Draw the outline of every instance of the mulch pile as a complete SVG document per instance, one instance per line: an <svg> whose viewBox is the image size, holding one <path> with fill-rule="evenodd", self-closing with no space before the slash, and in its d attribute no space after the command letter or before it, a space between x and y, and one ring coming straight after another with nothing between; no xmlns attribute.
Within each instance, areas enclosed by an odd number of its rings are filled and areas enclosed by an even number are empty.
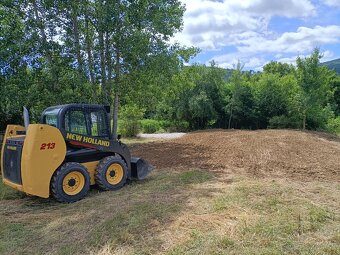
<svg viewBox="0 0 340 255"><path fill-rule="evenodd" d="M136 145L131 148L132 155L142 157L147 160L158 169L174 169L178 170L199 169L203 169L219 173L224 173L245 174L260 177L282 177L303 180L326 180L340 182L340 139L321 133L304 132L287 130L236 131L214 130L210 131L206 131L190 133L181 138L177 139Z"/></svg>

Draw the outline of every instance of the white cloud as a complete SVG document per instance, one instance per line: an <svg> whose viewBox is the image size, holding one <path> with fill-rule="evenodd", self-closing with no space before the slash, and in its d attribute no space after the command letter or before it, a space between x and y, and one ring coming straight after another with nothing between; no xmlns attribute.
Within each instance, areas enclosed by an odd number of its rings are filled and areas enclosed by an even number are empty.
<svg viewBox="0 0 340 255"><path fill-rule="evenodd" d="M324 0L324 3L327 5L331 6L340 7L340 0Z"/></svg>
<svg viewBox="0 0 340 255"><path fill-rule="evenodd" d="M309 56L309 54L301 54L303 55L298 55L290 57L282 58L280 58L276 59L277 62L286 63L294 65L296 65L296 61L297 57L299 57L304 58ZM322 56L321 62L326 62L333 59L334 55L334 53L328 50L322 52L323 58Z"/></svg>
<svg viewBox="0 0 340 255"><path fill-rule="evenodd" d="M215 60L221 67L232 68L239 61L244 64L246 69L261 70L262 66L270 61L268 59L275 59L283 62L294 63L296 59L295 53L304 56L309 53L316 47L322 47L328 44L335 44L340 43L340 25L318 25L313 27L301 26L294 31L284 32L272 31L269 29L271 20L274 16L278 16L286 18L297 18L305 21L313 17L318 17L315 5L317 6L319 2L312 0L196 0L181 0L186 6L187 10L184 16L184 27L182 32L176 35L173 40L185 45L199 47L205 52L215 52L216 56L207 61ZM340 6L340 0L321 0L326 4L334 6ZM324 61L331 58L332 52L324 52ZM224 48L227 46L231 46L231 48ZM226 54L226 49L230 50Z"/></svg>
<svg viewBox="0 0 340 255"><path fill-rule="evenodd" d="M234 69L237 63L239 62L244 65L245 70L250 69L256 71L262 71L264 65L265 65L271 61L266 59L264 55L249 55L245 53L241 53L235 52L236 53L227 54L213 58L220 67L230 69ZM284 57L280 54L277 54L273 60L278 62L296 65L296 61L297 57L305 58L309 56L312 51L309 51L304 54L301 54L288 57ZM323 56L320 62L326 62L334 59L334 53L328 50L321 52ZM207 64L211 61L208 62Z"/></svg>
<svg viewBox="0 0 340 255"><path fill-rule="evenodd" d="M177 34L173 40L185 45L199 47L205 49L212 49L231 44L230 40L240 35L255 32L266 33L270 19L274 16L281 16L290 18L295 17L299 17L303 18L315 15L316 11L310 0L288 0L284 1L274 0L223 0L219 1L207 0L182 0L187 9L184 16L184 28L182 32Z"/></svg>
<svg viewBox="0 0 340 255"><path fill-rule="evenodd" d="M321 27L323 26L316 26L313 28L299 27L296 32L286 32L278 37L273 39L269 39L261 35L260 34L239 42L243 45L238 47L239 52L270 52L275 53L279 52L282 53L307 52L312 50L312 49L321 45L338 43L340 40L340 26L330 25L332 26Z"/></svg>
<svg viewBox="0 0 340 255"><path fill-rule="evenodd" d="M263 65L264 65L269 62L262 56L244 54L244 53L235 52L233 53L227 54L219 56L214 57L213 60L215 60L218 65L219 66L223 68L234 69L234 68L237 64L239 62L244 65L245 70L246 69L251 69L256 71L261 70ZM208 64L212 59L205 63Z"/></svg>
<svg viewBox="0 0 340 255"><path fill-rule="evenodd" d="M247 36L238 36L240 46L237 47L237 51L232 53L219 55L212 58L223 67L231 68L239 61L245 64L245 68L256 70L260 70L260 68L268 62L264 56L267 54L274 54L277 61L287 63L294 63L297 56L289 57L285 57L286 54L297 53L302 57L307 56L302 54L309 54L314 48L322 45L340 42L340 26L329 26L325 27L317 26L313 28L308 28L302 27L298 28L296 32L286 32L276 38L268 38L262 34L256 33L252 33ZM327 61L333 58L334 56L333 52L327 51L323 52L323 61Z"/></svg>

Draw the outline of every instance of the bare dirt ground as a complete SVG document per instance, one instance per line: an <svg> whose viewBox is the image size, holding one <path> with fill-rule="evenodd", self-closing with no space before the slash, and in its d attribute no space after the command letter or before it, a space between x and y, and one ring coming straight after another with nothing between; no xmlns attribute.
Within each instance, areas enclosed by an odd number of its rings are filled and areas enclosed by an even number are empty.
<svg viewBox="0 0 340 255"><path fill-rule="evenodd" d="M299 180L317 180L340 181L340 139L333 136L321 133L306 132L287 130L238 131L212 130L210 131L190 133L178 139L167 141L156 142L138 145L133 147L132 151L133 155L141 156L146 159L157 168L180 168L185 170L194 168L199 169L207 169L217 173L245 174L257 177L282 177L291 178Z"/></svg>

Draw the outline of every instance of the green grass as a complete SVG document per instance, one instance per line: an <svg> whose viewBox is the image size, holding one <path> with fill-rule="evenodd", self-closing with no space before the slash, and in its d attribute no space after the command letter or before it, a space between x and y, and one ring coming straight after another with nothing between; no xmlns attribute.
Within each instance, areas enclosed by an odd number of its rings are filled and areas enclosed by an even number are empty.
<svg viewBox="0 0 340 255"><path fill-rule="evenodd" d="M209 177L201 171L191 170L189 174L193 181L189 180L187 175L183 173L170 173L164 172L151 175L149 179L139 182L133 182L128 184L121 190L114 192L100 192L93 188L88 197L74 204L59 204L52 199L48 200L24 196L20 193L15 192L1 184L0 203L0 254L44 254L48 252L59 254L80 254L99 251L104 246L111 250L119 246L131 245L137 251L152 254L158 250L157 242L161 245L162 241L149 237L160 231L157 227L165 226L184 210L188 192L194 183L202 183L214 178L210 173ZM152 230L153 225L157 228Z"/></svg>
<svg viewBox="0 0 340 255"><path fill-rule="evenodd" d="M340 206L338 202L340 195L339 184L319 182L303 183L283 180L253 179L242 176L231 177L228 183L221 182L220 177L204 170L172 171L154 171L147 180L136 182L131 182L117 192L101 192L94 188L85 199L73 204L60 204L51 199L46 200L32 197L27 197L0 184L0 254L154 254L158 253L171 255L190 254L318 254L340 255Z"/></svg>
<svg viewBox="0 0 340 255"><path fill-rule="evenodd" d="M221 195L216 196L211 202L211 206L208 213L212 215L217 213L221 214L221 223L226 215L233 215L237 219L238 225L237 230L223 232L217 231L198 232L187 241L173 248L168 254L287 254L340 254L340 247L339 236L340 230L339 207L330 209L326 204L315 205L320 202L327 203L327 196L314 198L300 197L297 189L286 184L268 183L261 181L247 181L239 183ZM327 195L332 196L329 189ZM336 184L332 186L336 190Z"/></svg>
<svg viewBox="0 0 340 255"><path fill-rule="evenodd" d="M179 180L180 178L181 183L186 184L196 184L203 183L210 180L213 176L212 173L211 173L207 171L187 171L189 172L184 172L179 175Z"/></svg>
<svg viewBox="0 0 340 255"><path fill-rule="evenodd" d="M2 179L0 181L0 201L3 200L8 200L15 199L19 198L23 196L23 194L10 188L3 184ZM1 174L0 177L1 179Z"/></svg>

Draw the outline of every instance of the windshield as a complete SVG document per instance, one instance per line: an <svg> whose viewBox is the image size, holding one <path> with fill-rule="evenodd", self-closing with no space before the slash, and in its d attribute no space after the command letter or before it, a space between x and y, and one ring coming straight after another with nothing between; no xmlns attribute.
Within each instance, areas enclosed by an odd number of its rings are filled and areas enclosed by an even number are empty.
<svg viewBox="0 0 340 255"><path fill-rule="evenodd" d="M43 117L43 123L49 125L56 127L57 127L58 117L59 112L61 108L59 106L58 108L54 108L46 110L46 111Z"/></svg>

